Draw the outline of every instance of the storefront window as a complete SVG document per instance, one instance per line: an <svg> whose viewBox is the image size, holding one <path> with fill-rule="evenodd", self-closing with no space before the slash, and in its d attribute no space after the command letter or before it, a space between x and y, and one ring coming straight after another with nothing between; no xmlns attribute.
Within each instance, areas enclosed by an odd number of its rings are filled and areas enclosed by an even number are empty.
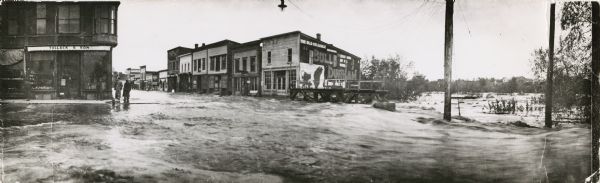
<svg viewBox="0 0 600 183"><path fill-rule="evenodd" d="M79 33L80 31L80 10L78 5L61 5L58 9L58 32L61 33Z"/></svg>
<svg viewBox="0 0 600 183"><path fill-rule="evenodd" d="M296 84L296 70L290 70L289 75L289 88L295 88Z"/></svg>
<svg viewBox="0 0 600 183"><path fill-rule="evenodd" d="M33 86L32 84L33 89L41 90L45 90L54 89L54 76L55 66L54 53L50 52L31 52L29 61L26 63L28 76L31 81L33 81Z"/></svg>
<svg viewBox="0 0 600 183"><path fill-rule="evenodd" d="M108 85L107 81L110 76L110 72L111 68L108 63L108 52L83 52L83 58L84 62L82 62L82 77L84 90L85 89L93 90L100 89L104 90L108 88L107 85Z"/></svg>
<svg viewBox="0 0 600 183"><path fill-rule="evenodd" d="M271 89L271 78L272 72L270 71L265 71L264 74L266 89Z"/></svg>

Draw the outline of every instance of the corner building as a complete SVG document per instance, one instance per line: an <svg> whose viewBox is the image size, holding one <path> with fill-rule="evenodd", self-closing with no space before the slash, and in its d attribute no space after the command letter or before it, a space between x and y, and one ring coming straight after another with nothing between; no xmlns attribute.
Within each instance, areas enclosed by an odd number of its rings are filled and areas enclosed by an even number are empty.
<svg viewBox="0 0 600 183"><path fill-rule="evenodd" d="M47 2L5 1L0 7L0 79L0 96L5 98L60 99L111 99L112 77L112 49L117 46L117 16L119 1L71 2Z"/></svg>

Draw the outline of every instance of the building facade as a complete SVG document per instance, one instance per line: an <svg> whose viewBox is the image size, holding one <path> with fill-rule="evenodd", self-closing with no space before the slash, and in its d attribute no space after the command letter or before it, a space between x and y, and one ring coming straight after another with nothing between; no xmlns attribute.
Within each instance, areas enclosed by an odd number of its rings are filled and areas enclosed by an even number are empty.
<svg viewBox="0 0 600 183"><path fill-rule="evenodd" d="M232 50L240 43L228 40L221 41L205 45L204 43L201 47L195 48L192 52L191 70L193 77L191 84L192 87L195 91L203 93L213 93L230 94L232 86L231 76L232 64Z"/></svg>
<svg viewBox="0 0 600 183"><path fill-rule="evenodd" d="M111 99L112 73L112 50L117 44L117 15L119 2L115 1L75 2L40 2L6 1L0 5L0 53L0 96L7 98L21 98L25 97L37 99Z"/></svg>
<svg viewBox="0 0 600 183"><path fill-rule="evenodd" d="M251 95L255 96L261 94L260 90L261 74L261 41L257 40L241 44L232 50L233 54L232 85L232 95L242 95L246 96Z"/></svg>
<svg viewBox="0 0 600 183"><path fill-rule="evenodd" d="M159 80L158 85L158 90L161 91L168 91L168 79L167 81L168 75L168 70L164 69L166 70L162 70L158 71L158 76Z"/></svg>
<svg viewBox="0 0 600 183"><path fill-rule="evenodd" d="M179 56L183 54L190 53L192 49L184 47L177 47L167 51L167 58L168 56L167 63L168 64L167 71L168 75L167 79L168 87L168 91L177 90L178 92L178 84L179 86L178 80L179 68L180 70Z"/></svg>
<svg viewBox="0 0 600 183"><path fill-rule="evenodd" d="M178 55L179 65L178 81L179 83L177 91L187 92L191 92L192 90L192 66L191 68L192 60L192 53L187 53L179 56Z"/></svg>
<svg viewBox="0 0 600 183"><path fill-rule="evenodd" d="M348 88L349 81L355 81L359 79L360 71L360 58L343 50L322 41L319 33L315 38L307 35L299 31L295 31L263 38L261 39L262 43L262 95L288 95L291 88Z"/></svg>

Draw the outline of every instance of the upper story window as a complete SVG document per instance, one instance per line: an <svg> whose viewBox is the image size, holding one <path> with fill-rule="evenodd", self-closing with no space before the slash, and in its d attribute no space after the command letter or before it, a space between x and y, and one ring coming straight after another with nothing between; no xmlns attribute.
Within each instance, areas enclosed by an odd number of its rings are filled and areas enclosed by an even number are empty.
<svg viewBox="0 0 600 183"><path fill-rule="evenodd" d="M256 70L256 56L251 56L250 59L250 68L251 72L255 72Z"/></svg>
<svg viewBox="0 0 600 183"><path fill-rule="evenodd" d="M225 70L226 72L227 68L227 55L222 55L221 58L221 70Z"/></svg>
<svg viewBox="0 0 600 183"><path fill-rule="evenodd" d="M267 63L270 64L271 64L271 52L269 52L271 51L267 52Z"/></svg>
<svg viewBox="0 0 600 183"><path fill-rule="evenodd" d="M234 68L235 72L237 72L241 71L240 64L240 60L239 58L235 58L234 61Z"/></svg>
<svg viewBox="0 0 600 183"><path fill-rule="evenodd" d="M39 34L46 34L46 12L46 5L44 4L37 4L36 9L36 33Z"/></svg>
<svg viewBox="0 0 600 183"><path fill-rule="evenodd" d="M61 33L79 33L80 31L80 9L78 5L60 5L58 8L58 32Z"/></svg>
<svg viewBox="0 0 600 183"><path fill-rule="evenodd" d="M215 69L215 59L217 58L213 57L210 57L210 71L214 71Z"/></svg>
<svg viewBox="0 0 600 183"><path fill-rule="evenodd" d="M202 58L202 70L206 70L206 58Z"/></svg>
<svg viewBox="0 0 600 183"><path fill-rule="evenodd" d="M288 62L292 62L292 50L290 47L287 51Z"/></svg>
<svg viewBox="0 0 600 183"><path fill-rule="evenodd" d="M248 71L247 68L247 57L243 57L242 60L242 71Z"/></svg>
<svg viewBox="0 0 600 183"><path fill-rule="evenodd" d="M20 17L20 11L17 10L19 9L8 9L8 14L14 16L8 16L8 35L15 35L19 34L20 26L19 28L19 23L17 18Z"/></svg>
<svg viewBox="0 0 600 183"><path fill-rule="evenodd" d="M116 11L114 6L97 6L95 9L95 32L98 34L115 34L116 32Z"/></svg>

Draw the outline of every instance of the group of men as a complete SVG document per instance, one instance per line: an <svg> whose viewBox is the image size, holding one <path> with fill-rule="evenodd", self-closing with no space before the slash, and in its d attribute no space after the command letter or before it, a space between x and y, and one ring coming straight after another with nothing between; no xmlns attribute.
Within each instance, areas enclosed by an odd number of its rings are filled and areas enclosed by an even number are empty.
<svg viewBox="0 0 600 183"><path fill-rule="evenodd" d="M128 80L125 80L125 84L124 84L120 81L116 81L114 86L115 90L115 98L117 102L120 102L121 92L122 89L123 101L124 102L129 104L130 92L132 88L132 82Z"/></svg>

